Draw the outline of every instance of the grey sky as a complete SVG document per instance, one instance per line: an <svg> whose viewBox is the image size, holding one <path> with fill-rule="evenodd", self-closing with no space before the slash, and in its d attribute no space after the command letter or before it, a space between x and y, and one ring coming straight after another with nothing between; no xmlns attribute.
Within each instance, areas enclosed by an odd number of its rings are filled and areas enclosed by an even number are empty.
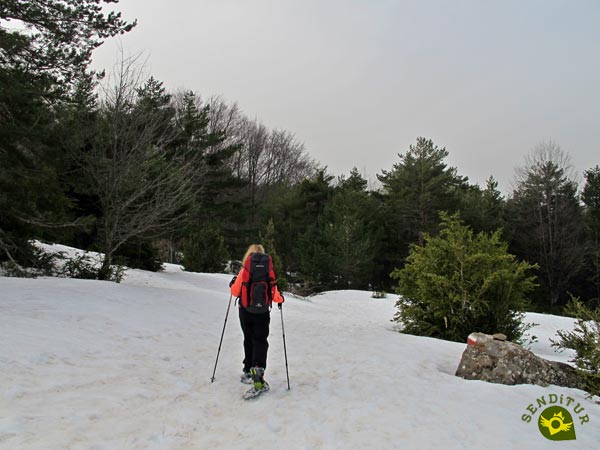
<svg viewBox="0 0 600 450"><path fill-rule="evenodd" d="M394 0L173 0L166 2L151 0L121 0L117 7L127 19L138 18L138 26L120 40L126 54L147 52L150 72L170 89L188 88L204 96L216 94L231 102L236 101L247 116L261 120L267 127L288 129L305 143L307 151L335 175L347 173L354 165L371 177L398 162L398 153L405 152L418 136L428 137L451 153L447 161L475 183L483 184L490 174L498 180L503 191L509 190L515 167L523 164L525 155L539 142L553 140L569 153L579 173L600 163L600 2L595 0L520 0L408 1ZM96 51L94 66L110 68L117 59L118 47L113 38Z"/></svg>

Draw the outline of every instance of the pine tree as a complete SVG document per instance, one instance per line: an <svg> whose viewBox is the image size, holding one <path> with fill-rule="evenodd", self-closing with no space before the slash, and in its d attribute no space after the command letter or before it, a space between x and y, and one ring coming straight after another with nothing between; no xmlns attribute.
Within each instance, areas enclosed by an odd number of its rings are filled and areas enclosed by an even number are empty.
<svg viewBox="0 0 600 450"><path fill-rule="evenodd" d="M591 298L596 304L600 305L600 165L585 172L585 178L586 182L582 190L581 199L585 206L584 218L588 238L587 265L590 278L593 288Z"/></svg>
<svg viewBox="0 0 600 450"><path fill-rule="evenodd" d="M217 224L228 242L238 233L238 224L244 221L245 210L239 193L246 184L243 180L236 178L228 164L228 160L238 148L237 144L221 145L227 136L222 130L209 130L210 110L209 104L203 104L194 92L188 91L182 95L177 104L176 115L177 140L174 146L176 153L186 161L193 161L193 172L195 199L193 207L185 223L180 224L179 237L185 236L188 232Z"/></svg>
<svg viewBox="0 0 600 450"><path fill-rule="evenodd" d="M322 251L324 247L323 237L319 233L319 228L323 212L333 193L332 181L333 177L329 175L322 168L313 179L305 180L293 189L283 205L281 211L271 211L276 226L282 236L279 250L288 271L298 272L303 280L318 290L322 279L331 279L329 275L323 274L316 278L309 275L315 273L315 264L321 265L326 257Z"/></svg>
<svg viewBox="0 0 600 450"><path fill-rule="evenodd" d="M90 93L94 74L88 71L92 51L100 45L105 38L130 31L136 22L127 23L121 19L120 13L104 13L100 0L45 0L17 1L4 1L0 7L0 193L0 253L0 259L16 259L26 263L22 258L27 252L27 240L51 234L51 230L60 230L71 221L66 215L71 203L64 194L62 180L64 172L69 165L60 143L68 141L74 130L61 127L62 113L67 105L81 102L81 92ZM25 25L8 28L10 22Z"/></svg>
<svg viewBox="0 0 600 450"><path fill-rule="evenodd" d="M423 244L423 233L435 233L438 225L438 215L440 211L455 212L459 205L459 193L466 188L467 179L458 175L456 169L448 166L443 160L449 155L445 148L439 148L430 140L419 136L416 145L411 145L406 153L400 155L400 162L394 165L391 171L384 171L377 177L382 184L382 207L386 214L385 233L386 251L380 255L380 262L386 273L390 273L393 268L402 266L404 260L412 243Z"/></svg>
<svg viewBox="0 0 600 450"><path fill-rule="evenodd" d="M301 244L301 236L305 235L317 222L333 192L332 182L333 178L322 169L314 177L304 180L298 184L290 186L285 183L281 183L274 186L269 190L267 199L261 210L261 216L273 220L276 232L277 251L280 257L286 273L292 272L296 273L301 272L302 261L310 261L313 243L308 246Z"/></svg>
<svg viewBox="0 0 600 450"><path fill-rule="evenodd" d="M217 226L211 226L202 228L185 238L183 249L183 265L186 271L217 273L223 272L226 262L229 258L229 254L226 248L223 236Z"/></svg>
<svg viewBox="0 0 600 450"><path fill-rule="evenodd" d="M504 227L504 216L505 202L501 194L498 189L498 183L491 175L486 182L486 188L482 189L478 186L469 186L460 191L458 208L464 221L476 231L483 231L490 232Z"/></svg>
<svg viewBox="0 0 600 450"><path fill-rule="evenodd" d="M327 203L317 222L301 239L303 247L313 248L313 257L304 253L302 273L321 289L369 289L374 285L376 277L375 257L378 253L382 227L377 218L378 202L366 191L367 183L354 167L348 178L340 177L339 182L331 198Z"/></svg>
<svg viewBox="0 0 600 450"><path fill-rule="evenodd" d="M18 1L4 1L0 11L0 22L8 23L14 21L25 24L26 28L16 27L12 29L0 26L0 55L2 68L14 76L22 75L31 76L31 80L44 90L37 93L51 94L60 99L67 92L77 85L82 76L86 76L87 69L94 49L101 45L106 38L128 32L136 25L136 21L129 23L123 20L119 12L105 12L102 4L118 3L118 0L24 0Z"/></svg>

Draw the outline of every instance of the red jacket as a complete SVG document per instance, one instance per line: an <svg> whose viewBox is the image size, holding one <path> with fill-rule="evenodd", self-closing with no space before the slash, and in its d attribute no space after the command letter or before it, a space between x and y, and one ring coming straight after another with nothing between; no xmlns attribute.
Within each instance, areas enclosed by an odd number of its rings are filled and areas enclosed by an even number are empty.
<svg viewBox="0 0 600 450"><path fill-rule="evenodd" d="M250 274L249 266L251 258L251 254L247 259L244 266L240 270L235 280L230 289L233 296L242 298L241 305L247 305L247 289L243 288L249 280ZM272 280L272 301L276 303L284 303L284 298L280 293L275 282L276 280L273 268L272 259L269 258L270 262L269 269L269 279Z"/></svg>

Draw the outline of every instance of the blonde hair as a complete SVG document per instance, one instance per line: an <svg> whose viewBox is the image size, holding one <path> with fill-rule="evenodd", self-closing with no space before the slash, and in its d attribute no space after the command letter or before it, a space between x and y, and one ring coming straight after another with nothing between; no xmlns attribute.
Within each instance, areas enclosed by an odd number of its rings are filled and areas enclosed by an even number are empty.
<svg viewBox="0 0 600 450"><path fill-rule="evenodd" d="M262 245L258 244L253 244L248 247L248 248L242 260L242 265L245 264L246 260L251 253L257 253L264 254L265 252L264 248Z"/></svg>

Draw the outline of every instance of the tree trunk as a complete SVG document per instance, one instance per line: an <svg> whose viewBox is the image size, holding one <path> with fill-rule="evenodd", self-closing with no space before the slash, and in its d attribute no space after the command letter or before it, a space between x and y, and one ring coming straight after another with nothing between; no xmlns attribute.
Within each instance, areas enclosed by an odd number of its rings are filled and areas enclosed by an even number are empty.
<svg viewBox="0 0 600 450"><path fill-rule="evenodd" d="M110 280L111 274L111 267L112 255L108 254L107 253L104 257L101 268L99 269L98 276L98 280Z"/></svg>

